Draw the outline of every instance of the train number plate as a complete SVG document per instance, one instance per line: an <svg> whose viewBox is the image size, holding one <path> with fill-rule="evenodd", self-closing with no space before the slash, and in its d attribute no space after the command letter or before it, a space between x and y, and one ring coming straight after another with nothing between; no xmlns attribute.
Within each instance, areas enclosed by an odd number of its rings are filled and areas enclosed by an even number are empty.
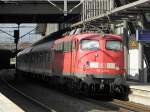
<svg viewBox="0 0 150 112"><path fill-rule="evenodd" d="M99 68L99 63L97 62L90 62L90 68Z"/></svg>

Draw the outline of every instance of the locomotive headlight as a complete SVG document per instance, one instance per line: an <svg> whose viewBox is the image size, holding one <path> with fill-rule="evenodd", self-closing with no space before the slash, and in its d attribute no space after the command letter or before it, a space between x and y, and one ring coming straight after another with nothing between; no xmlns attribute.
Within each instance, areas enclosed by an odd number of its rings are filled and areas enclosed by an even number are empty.
<svg viewBox="0 0 150 112"><path fill-rule="evenodd" d="M89 62L89 67L92 68L99 68L99 63L97 62Z"/></svg>

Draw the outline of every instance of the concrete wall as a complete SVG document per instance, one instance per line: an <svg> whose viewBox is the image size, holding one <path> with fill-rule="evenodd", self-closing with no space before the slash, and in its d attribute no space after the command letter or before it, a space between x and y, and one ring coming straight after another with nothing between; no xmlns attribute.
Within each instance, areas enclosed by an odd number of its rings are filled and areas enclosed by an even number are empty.
<svg viewBox="0 0 150 112"><path fill-rule="evenodd" d="M44 37L46 30L46 24L44 24L40 23L42 24L37 24L36 33L39 34L43 35Z"/></svg>
<svg viewBox="0 0 150 112"><path fill-rule="evenodd" d="M46 28L46 32L45 35L47 35L54 32L59 30L59 26L56 22L56 24L47 24Z"/></svg>

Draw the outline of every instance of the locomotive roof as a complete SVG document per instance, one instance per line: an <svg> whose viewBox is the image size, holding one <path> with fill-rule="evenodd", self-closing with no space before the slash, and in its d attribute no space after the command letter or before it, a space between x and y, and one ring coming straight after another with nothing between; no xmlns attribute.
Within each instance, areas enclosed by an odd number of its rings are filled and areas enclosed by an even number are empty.
<svg viewBox="0 0 150 112"><path fill-rule="evenodd" d="M74 37L77 38L80 40L85 38L88 39L94 38L92 39L101 39L99 38L103 39L106 38L115 39L122 40L122 37L118 35L114 34L104 34L104 35L97 33L84 33L80 34Z"/></svg>
<svg viewBox="0 0 150 112"><path fill-rule="evenodd" d="M44 38L40 40L32 45L33 46L34 46L44 43L55 40L59 39L63 37L63 33L64 34L69 31L71 31L71 28L69 27L65 28L67 29L60 30L50 34L44 37L42 37ZM82 32L81 34L81 32L77 34L70 34L73 35L79 35L79 37L79 38L83 38L81 37L80 36L81 35L82 35L84 39L86 36L92 35L90 36L94 35L95 37L95 35L103 37L101 34L94 32ZM104 36L108 35L106 36L113 38L111 37L121 39L120 36L118 36L114 34L107 34ZM74 30L77 31L77 30L78 29ZM76 33L75 31L74 33Z"/></svg>
<svg viewBox="0 0 150 112"><path fill-rule="evenodd" d="M66 36L65 38L61 38L63 37L59 35L61 34L57 34L56 32L54 33L49 36L49 35L45 38L41 40L34 44L33 45L33 46L23 50L24 51L22 51L18 53L18 56L23 54L27 54L27 53L31 52L31 51L33 47L33 52L37 51L38 50L48 49L45 47L46 42L48 45L48 42L54 40L58 39L58 38L57 35L58 36L59 36L60 39L67 40L68 40L68 38L72 39L71 38L70 36ZM98 33L89 33L85 32L87 33L83 33L75 36L75 38L79 39L80 40L85 38L87 39L91 39L91 37L94 39L102 38L101 39L107 38L114 39L122 40L122 37L118 35L112 34L108 34L102 35ZM57 38L54 39L51 37L56 36L56 38L57 36Z"/></svg>

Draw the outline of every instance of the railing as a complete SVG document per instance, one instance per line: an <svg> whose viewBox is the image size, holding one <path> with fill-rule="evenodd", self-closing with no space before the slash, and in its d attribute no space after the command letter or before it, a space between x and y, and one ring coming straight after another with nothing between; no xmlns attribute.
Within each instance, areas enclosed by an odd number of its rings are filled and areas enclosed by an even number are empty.
<svg viewBox="0 0 150 112"><path fill-rule="evenodd" d="M84 20L88 19L92 17L99 16L99 15L107 13L109 11L113 10L115 8L128 4L139 0L81 0L85 2L83 2L82 15L82 20Z"/></svg>
<svg viewBox="0 0 150 112"><path fill-rule="evenodd" d="M106 13L106 12L111 10L114 9L114 0L84 0L83 4L82 13L82 20L85 20L92 17L100 15Z"/></svg>

